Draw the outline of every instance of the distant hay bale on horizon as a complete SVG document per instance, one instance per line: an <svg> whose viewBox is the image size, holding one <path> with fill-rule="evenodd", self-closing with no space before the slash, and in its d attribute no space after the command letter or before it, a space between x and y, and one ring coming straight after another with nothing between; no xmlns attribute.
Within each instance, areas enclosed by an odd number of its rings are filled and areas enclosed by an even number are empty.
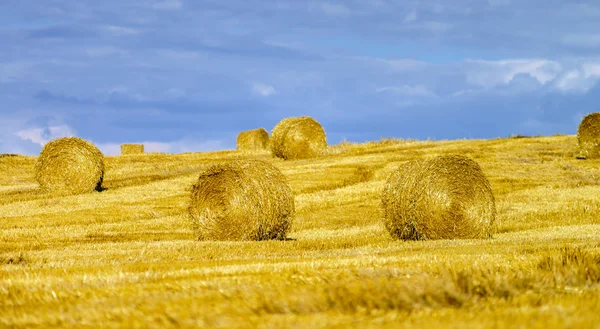
<svg viewBox="0 0 600 329"><path fill-rule="evenodd" d="M120 145L121 151L121 155L129 155L144 154L144 145L142 144L122 144Z"/></svg>
<svg viewBox="0 0 600 329"><path fill-rule="evenodd" d="M401 166L389 176L383 191L381 203L384 224L392 237L405 240L464 239L491 237L494 232L496 215L495 201L490 184L477 163L469 158L459 155L447 155L419 161L411 161Z"/></svg>
<svg viewBox="0 0 600 329"><path fill-rule="evenodd" d="M578 139L579 151L576 157L580 159L596 158L600 158L600 111L586 115L583 119L578 128Z"/></svg>
<svg viewBox="0 0 600 329"><path fill-rule="evenodd" d="M236 146L237 150L242 151L259 151L268 149L269 139L269 135L267 131L263 128L256 129L240 132L237 138L236 142Z"/></svg>
<svg viewBox="0 0 600 329"><path fill-rule="evenodd" d="M306 116L300 117L292 117L281 120L274 128L271 135L271 141L270 146L272 154L277 157L287 160L312 158L322 155L327 147L326 135L324 129L317 121L310 117Z"/></svg>
<svg viewBox="0 0 600 329"><path fill-rule="evenodd" d="M43 148L36 162L35 169L35 177L41 188L46 191L61 192L76 194L91 192L95 190L100 190L104 174L104 156L98 148L91 143L76 137L68 137L54 140L47 143Z"/></svg>
<svg viewBox="0 0 600 329"><path fill-rule="evenodd" d="M188 211L194 229L197 233L199 240L229 240L254 241L276 239L284 240L291 226L295 211L294 198L293 193L285 177L277 168L262 160L251 159L247 160L234 160L226 163L214 165L201 174L192 188L190 205Z"/></svg>

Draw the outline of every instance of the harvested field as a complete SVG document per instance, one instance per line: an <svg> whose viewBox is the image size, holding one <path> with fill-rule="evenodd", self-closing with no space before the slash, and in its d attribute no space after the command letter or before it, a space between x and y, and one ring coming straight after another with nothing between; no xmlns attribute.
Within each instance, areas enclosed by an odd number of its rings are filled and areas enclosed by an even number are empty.
<svg viewBox="0 0 600 329"><path fill-rule="evenodd" d="M37 156L0 157L0 327L134 327L327 328L432 328L595 328L600 308L600 163L598 159L578 160L573 156L579 147L576 135L482 140L432 141L389 140L360 144L333 145L321 157L300 161L283 161L266 153L246 155L237 151L177 154L149 154L143 157L105 156L104 192L75 195L55 195L40 191L33 174ZM449 239L409 241L393 240L383 223L380 208L381 193L390 174L408 162L459 153L475 160L489 181L496 203L496 232L491 239ZM263 160L280 170L294 193L296 216L285 241L199 241L188 217L191 187L203 172L215 164L252 158Z"/></svg>

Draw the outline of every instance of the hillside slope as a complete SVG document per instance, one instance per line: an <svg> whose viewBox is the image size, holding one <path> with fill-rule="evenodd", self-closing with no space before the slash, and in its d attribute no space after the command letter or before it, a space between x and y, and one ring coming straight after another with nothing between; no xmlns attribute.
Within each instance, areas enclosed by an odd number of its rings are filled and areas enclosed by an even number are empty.
<svg viewBox="0 0 600 329"><path fill-rule="evenodd" d="M75 196L59 197L40 192L33 178L34 157L0 157L0 326L31 327L105 326L220 327L409 327L413 326L470 328L526 326L530 328L596 327L600 305L600 160L575 160L576 136L554 136L484 140L428 141L385 140L363 144L345 143L330 147L327 157L288 162L270 157L268 153L250 155L231 151L171 155L155 154L107 157L103 192ZM490 240L402 242L392 240L381 224L379 209L380 192L387 176L405 161L443 154L462 154L477 160L493 186L498 212L498 233ZM266 159L282 170L295 192L297 214L290 240L257 242L202 242L195 239L186 214L190 188L202 170L216 162L250 156Z"/></svg>

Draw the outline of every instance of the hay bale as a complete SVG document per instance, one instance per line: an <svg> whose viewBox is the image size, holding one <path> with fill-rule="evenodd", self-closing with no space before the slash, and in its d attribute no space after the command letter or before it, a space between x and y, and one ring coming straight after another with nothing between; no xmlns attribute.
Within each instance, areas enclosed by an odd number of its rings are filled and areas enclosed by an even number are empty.
<svg viewBox="0 0 600 329"><path fill-rule="evenodd" d="M495 228L496 209L494 197L489 182L476 162L466 157L458 155L448 155L421 161L411 161L402 166L390 175L383 191L381 205L384 223L392 237L405 240L490 238Z"/></svg>
<svg viewBox="0 0 600 329"><path fill-rule="evenodd" d="M327 147L326 135L322 126L315 120L307 116L295 117L283 119L274 128L271 135L271 150L273 155L287 160L294 159L302 159L314 157L321 155Z"/></svg>
<svg viewBox="0 0 600 329"><path fill-rule="evenodd" d="M72 194L76 194L100 190L104 173L104 157L98 148L91 143L76 137L71 137L67 138L61 138L47 143L42 150L37 160L35 167L35 177L42 189L48 191L64 192Z"/></svg>
<svg viewBox="0 0 600 329"><path fill-rule="evenodd" d="M595 158L600 157L600 112L597 112L588 114L584 117L578 128L578 137L579 151L576 157L580 159Z"/></svg>
<svg viewBox="0 0 600 329"><path fill-rule="evenodd" d="M144 145L142 144L121 144L121 155L127 155L144 154Z"/></svg>
<svg viewBox="0 0 600 329"><path fill-rule="evenodd" d="M253 130L245 131L241 132L237 137L236 144L237 150L244 151L258 151L267 149L269 141L269 136L267 131L263 128L259 128Z"/></svg>
<svg viewBox="0 0 600 329"><path fill-rule="evenodd" d="M197 233L200 240L252 240L285 239L295 213L294 197L291 189L284 175L276 168L262 160L251 159L247 160L235 160L227 163L214 165L200 175L198 180L192 189L190 205L188 209L192 224Z"/></svg>

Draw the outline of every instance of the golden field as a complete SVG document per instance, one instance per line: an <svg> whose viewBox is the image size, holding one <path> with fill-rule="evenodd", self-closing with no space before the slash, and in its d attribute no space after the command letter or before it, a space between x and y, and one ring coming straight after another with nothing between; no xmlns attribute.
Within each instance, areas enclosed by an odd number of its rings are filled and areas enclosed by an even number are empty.
<svg viewBox="0 0 600 329"><path fill-rule="evenodd" d="M576 160L577 136L546 137L443 141L384 140L362 144L342 143L328 148L327 155L316 159L285 161L271 157L268 152L251 154L233 151L177 154L148 154L106 157L105 191L69 197L40 192L33 173L36 157L0 157L0 327L125 327L324 328L435 328L600 328L600 160ZM384 228L379 210L381 190L388 175L405 161L445 154L463 154L478 162L491 183L496 198L498 231L491 240L395 241ZM243 157L266 158L283 172L294 190L297 213L288 241L236 242L196 241L187 214L191 187L201 172L213 163Z"/></svg>

